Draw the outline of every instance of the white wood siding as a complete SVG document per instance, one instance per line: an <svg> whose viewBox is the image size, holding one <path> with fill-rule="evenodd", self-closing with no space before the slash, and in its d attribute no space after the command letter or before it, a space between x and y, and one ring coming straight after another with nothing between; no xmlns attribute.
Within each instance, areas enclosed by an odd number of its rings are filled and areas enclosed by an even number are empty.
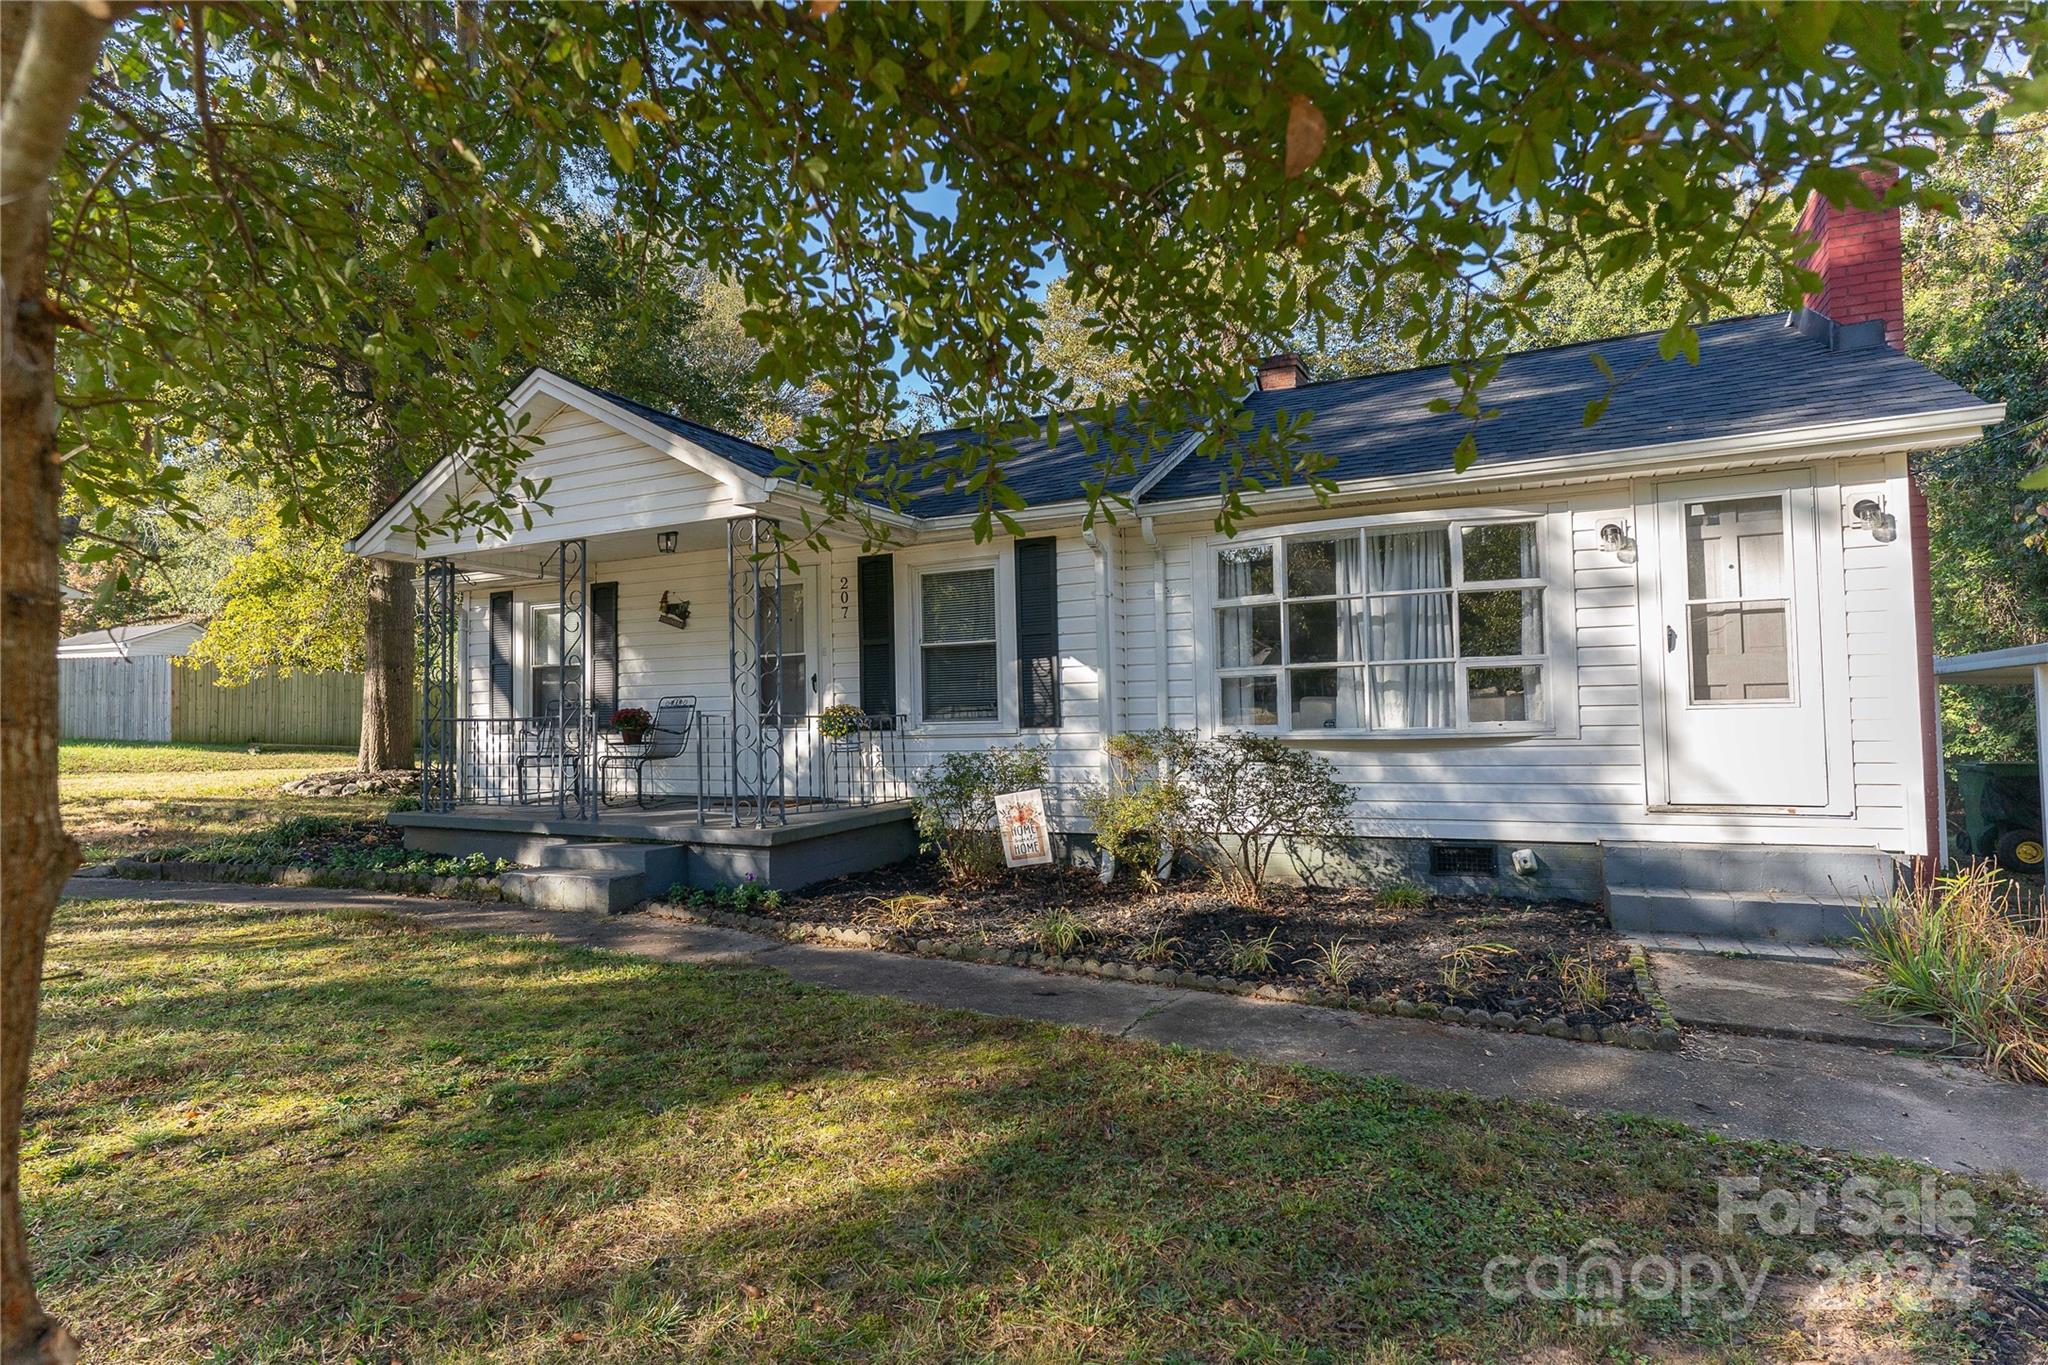
<svg viewBox="0 0 2048 1365"><path fill-rule="evenodd" d="M535 526L479 547L473 531L458 537L430 539L424 555L474 552L494 544L541 547L559 540L597 537L621 532L722 519L737 514L730 487L677 458L576 409L567 408L538 428L541 446L521 464L521 476L537 482L552 479L540 501L549 511L535 510ZM428 500L430 516L449 505L445 494Z"/></svg>
<svg viewBox="0 0 2048 1365"><path fill-rule="evenodd" d="M593 550L587 581L618 583L619 704L653 708L663 695L694 695L704 713L730 716L726 563L722 549L606 560ZM926 727L917 724L914 673L898 658L898 710L913 718L905 738L906 778L928 767L947 752L1000 745L1037 744L1046 748L1054 777L1048 801L1068 826L1080 821L1078 795L1101 776L1101 584L1095 555L1079 537L1061 536L1057 558L1063 723L1058 730L1018 730L1014 726ZM799 552L800 575L784 579L804 583L810 670L818 676L810 710L859 701L857 548L846 544L823 556ZM488 604L492 589L469 589L463 608L464 703L471 716L488 716L490 705ZM907 640L916 572L960 556L962 546L896 551L898 641ZM555 604L558 590L552 583L496 589L514 592L515 673L525 670L526 622L533 607ZM692 605L690 625L680 631L656 619L662 592ZM999 580L999 622L1003 632L1013 632L1010 579ZM649 789L688 789L694 775L672 771L672 780ZM1007 558L1012 551L1006 538L974 551ZM1016 680L1010 669L1001 684L1014 692Z"/></svg>
<svg viewBox="0 0 2048 1365"><path fill-rule="evenodd" d="M1537 736L1327 740L1317 744L1353 788L1361 834L1535 841L1636 841L1810 843L1922 852L1916 652L1904 455L1885 455L1810 464L1786 475L1809 479L1819 493L1819 606L1830 721L1841 717L1844 753L1830 755L1833 813L1697 812L1652 807L1651 766L1661 760L1654 694L1645 694L1646 589L1657 570L1645 520L1654 516L1654 484L1624 479L1535 495L1569 561L1552 565L1553 621L1568 625L1552 674L1557 733ZM925 726L918 723L912 634L916 576L921 569L991 555L1007 563L1008 540L977 547L964 537L896 549L897 709L911 716L905 763L913 774L949 751L1037 742L1051 751L1052 807L1062 828L1084 828L1077 799L1102 778L1104 715L1113 709L1119 729L1198 726L1207 679L1198 674L1204 593L1199 577L1209 571L1207 524L1192 520L1157 527L1157 553L1132 516L1103 529L1101 556L1076 533L1059 536L1059 640L1062 655L1062 726L1019 733L1012 724ZM556 510L526 543L546 544L560 538L592 538L589 581L619 583L619 702L651 707L662 695L693 694L706 712L729 716L725 569L723 550L611 557L602 536L739 514L727 486L634 438L567 410L543 428L549 443L531 467L536 476L555 475L547 499ZM851 542L802 556L812 669L818 676L811 709L859 699L857 549ZM488 714L488 592L471 590L464 613L465 705L470 715ZM1874 496L1899 520L1899 537L1881 542L1850 515L1855 501ZM1598 531L1606 521L1626 521L1645 545L1632 564L1606 550ZM656 620L656 603L664 591L693 605L687 630ZM554 598L552 585L520 586L515 624L523 651L525 610ZM1013 631L1008 573L999 575L999 621ZM1331 520L1325 510L1259 526ZM1661 687L1661 660L1648 661L1648 688ZM1117 659L1105 668L1105 635Z"/></svg>
<svg viewBox="0 0 2048 1365"><path fill-rule="evenodd" d="M1606 840L1775 842L1866 846L1901 852L1918 852L1918 719L1903 455L1815 466L1823 522L1838 514L1841 530L1821 526L1823 650L1847 694L1829 693L1828 707L1847 709L1852 746L1845 770L1830 772L1830 787L1854 792L1841 815L1651 810L1646 768L1659 754L1660 737L1646 722L1638 583L1658 569L1651 553L1626 563L1599 544L1599 526L1616 519L1641 530L1653 491L1619 482L1572 492L1565 501L1571 548L1568 583L1577 697L1557 736L1325 741L1316 745L1354 788L1358 830L1371 835L1568 842ZM1156 555L1135 527L1123 528L1116 622L1123 659L1119 708L1128 729L1155 724L1160 713ZM1169 725L1192 726L1199 708L1194 651L1199 574L1208 572L1207 526L1156 530L1166 564L1165 710ZM1878 496L1900 520L1899 539L1882 544L1849 515L1854 502ZM1651 662L1647 685L1660 686L1659 661ZM1319 511L1298 520L1328 521L1332 514Z"/></svg>

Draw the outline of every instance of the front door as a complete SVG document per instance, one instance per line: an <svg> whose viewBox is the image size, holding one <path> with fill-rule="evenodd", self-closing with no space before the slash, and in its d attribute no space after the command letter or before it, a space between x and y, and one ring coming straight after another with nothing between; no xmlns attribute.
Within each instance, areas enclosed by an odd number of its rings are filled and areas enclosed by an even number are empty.
<svg viewBox="0 0 2048 1365"><path fill-rule="evenodd" d="M1675 806L1818 808L1829 802L1817 591L1815 509L1810 478L1795 476L1666 484L1659 487L1663 631L1662 672L1667 801Z"/></svg>

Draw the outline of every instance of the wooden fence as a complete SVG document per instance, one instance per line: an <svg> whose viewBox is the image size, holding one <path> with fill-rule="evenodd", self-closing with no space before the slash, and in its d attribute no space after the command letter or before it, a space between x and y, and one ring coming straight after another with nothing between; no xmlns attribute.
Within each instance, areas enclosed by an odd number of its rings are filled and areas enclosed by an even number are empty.
<svg viewBox="0 0 2048 1365"><path fill-rule="evenodd" d="M60 726L64 738L279 744L353 747L360 738L362 677L360 673L328 673L259 678L241 687L220 688L212 665L174 666L169 658L60 660Z"/></svg>
<svg viewBox="0 0 2048 1365"><path fill-rule="evenodd" d="M143 741L169 741L172 737L171 675L173 662L167 657L60 659L59 733L65 738Z"/></svg>

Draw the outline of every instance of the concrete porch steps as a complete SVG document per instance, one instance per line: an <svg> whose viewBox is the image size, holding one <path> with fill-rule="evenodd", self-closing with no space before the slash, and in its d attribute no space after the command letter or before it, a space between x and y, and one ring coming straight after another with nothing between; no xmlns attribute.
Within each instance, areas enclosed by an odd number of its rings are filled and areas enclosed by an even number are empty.
<svg viewBox="0 0 2048 1365"><path fill-rule="evenodd" d="M1852 937L1860 930L1862 905L1889 895L1897 875L1894 859L1876 850L1824 847L1657 844L1609 844L1605 854L1610 920L1622 932L1699 934L1811 942Z"/></svg>
<svg viewBox="0 0 2048 1365"><path fill-rule="evenodd" d="M685 849L671 844L552 840L537 849L537 866L511 870L499 876L500 888L509 899L546 909L621 913L665 893L669 887L685 880Z"/></svg>

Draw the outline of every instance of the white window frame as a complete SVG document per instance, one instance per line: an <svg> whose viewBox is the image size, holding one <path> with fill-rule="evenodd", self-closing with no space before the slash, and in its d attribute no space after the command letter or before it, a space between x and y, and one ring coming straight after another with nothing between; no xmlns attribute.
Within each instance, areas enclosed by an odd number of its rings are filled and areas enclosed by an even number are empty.
<svg viewBox="0 0 2048 1365"><path fill-rule="evenodd" d="M1692 599L1689 580L1673 585L1686 635L1680 642L1685 654L1686 670L1679 704L1686 708L1755 707L1795 708L1802 704L1799 647L1802 607L1796 591L1798 580L1793 553L1794 517L1792 490L1783 488L1761 492L1685 498L1685 504L1777 500L1781 528L1781 595L1773 598L1744 596ZM1745 698L1699 699L1693 693L1697 664L1691 632L1691 612L1698 605L1742 605L1750 602L1783 602L1787 645L1786 676L1787 695L1782 698ZM1678 528L1682 545L1687 534L1687 515L1681 512Z"/></svg>
<svg viewBox="0 0 2048 1365"><path fill-rule="evenodd" d="M908 625L899 631L898 676L908 680L907 703L912 725L920 731L957 736L1012 736L1018 734L1015 643L1014 558L1006 552L974 555L928 553L899 557L897 620ZM929 574L957 572L992 568L996 611L996 716L977 719L932 719L925 716L922 580Z"/></svg>
<svg viewBox="0 0 2048 1365"><path fill-rule="evenodd" d="M563 609L559 602L551 601L518 603L515 598L515 605L523 607L515 634L515 691L518 699L513 711L519 716L530 717L538 715L538 703L533 684L533 671L538 665L535 647L539 618L545 615L561 616ZM587 707L590 699L589 688L590 672L587 646L581 674L580 702Z"/></svg>
<svg viewBox="0 0 2048 1365"><path fill-rule="evenodd" d="M824 708L825 682L821 644L823 638L815 592L815 565L801 564L795 570L784 564L779 586L785 589L793 586L800 589L805 603L805 623L796 643L807 662L804 680L806 705L803 716L815 715ZM754 664L757 694L763 655L762 640L756 639ZM796 728L795 723L785 720L785 728ZM786 650L790 642L786 637L782 642ZM757 710L763 698L756 696Z"/></svg>
<svg viewBox="0 0 2048 1365"><path fill-rule="evenodd" d="M1574 563L1569 510L1561 504L1387 514L1267 527L1240 537L1213 536L1199 541L1194 576L1197 635L1198 716L1206 732L1243 730L1301 742L1575 737L1578 729L1572 604ZM1291 673L1298 667L1321 668L1328 664L1294 665L1287 649L1286 541L1355 534L1361 543L1360 655L1369 655L1370 603L1375 595L1368 577L1364 538L1373 531L1444 529L1449 538L1451 577L1445 588L1413 591L1451 593L1453 642L1458 639L1458 595L1467 591L1542 589L1543 651L1539 654L1453 660L1454 724L1443 728L1373 728L1370 723L1370 657L1355 662L1363 672L1367 724L1364 728L1295 730L1287 723L1292 713ZM1544 718L1538 721L1472 722L1469 717L1468 676L1470 668L1537 666L1543 670ZM1531 579L1465 581L1462 534L1469 527L1532 522L1536 528L1539 574ZM1265 604L1279 607L1282 633L1281 661L1262 666L1222 669L1218 624L1220 607ZM1277 726L1240 726L1222 722L1222 677L1278 674ZM1224 548L1270 546L1274 567L1273 593L1223 599L1217 593L1217 553Z"/></svg>

